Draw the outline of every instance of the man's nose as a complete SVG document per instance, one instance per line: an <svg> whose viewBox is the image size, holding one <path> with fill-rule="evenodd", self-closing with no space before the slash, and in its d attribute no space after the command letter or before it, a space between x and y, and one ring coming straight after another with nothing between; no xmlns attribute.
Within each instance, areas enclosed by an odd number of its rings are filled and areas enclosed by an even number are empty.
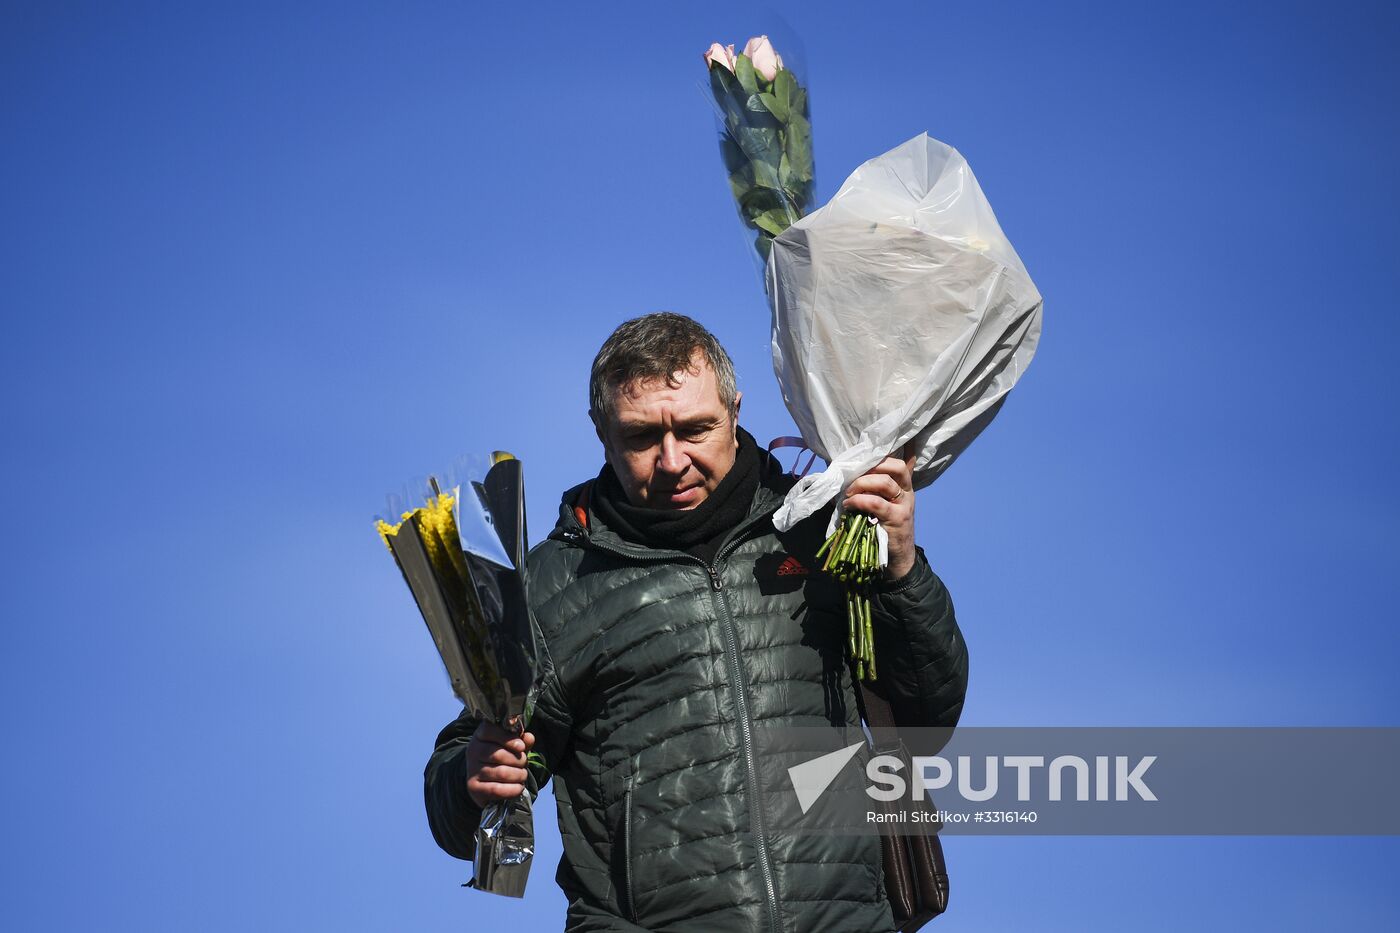
<svg viewBox="0 0 1400 933"><path fill-rule="evenodd" d="M673 434L668 433L662 438L660 458L658 464L658 468L665 473L678 476L686 472L690 464L690 460Z"/></svg>

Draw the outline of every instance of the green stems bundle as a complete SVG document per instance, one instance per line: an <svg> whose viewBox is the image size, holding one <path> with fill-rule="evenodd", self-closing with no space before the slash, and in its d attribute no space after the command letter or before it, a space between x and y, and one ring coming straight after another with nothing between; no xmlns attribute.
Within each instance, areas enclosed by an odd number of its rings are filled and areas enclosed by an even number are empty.
<svg viewBox="0 0 1400 933"><path fill-rule="evenodd" d="M856 676L862 680L873 680L877 677L874 654L869 585L881 571L876 519L863 513L848 511L840 521L835 532L827 539L817 553L817 559L825 558L821 569L845 584L848 621L848 649L855 664Z"/></svg>

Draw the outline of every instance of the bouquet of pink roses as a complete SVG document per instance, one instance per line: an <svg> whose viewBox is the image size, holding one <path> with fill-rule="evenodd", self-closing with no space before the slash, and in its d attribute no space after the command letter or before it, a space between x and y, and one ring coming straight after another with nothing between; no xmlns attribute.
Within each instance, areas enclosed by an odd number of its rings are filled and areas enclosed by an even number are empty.
<svg viewBox="0 0 1400 933"><path fill-rule="evenodd" d="M742 52L736 54L733 47L714 43L704 56L709 70L709 83L720 128L720 149L741 220L755 233L755 248L763 259L768 258L771 241L806 213L812 202L814 172L810 115L806 91L764 35L750 39Z"/></svg>
<svg viewBox="0 0 1400 933"><path fill-rule="evenodd" d="M716 44L704 55L722 123L721 151L741 216L757 235L770 307L773 366L786 404L808 447L829 463L825 471L801 478L773 519L782 531L833 500L850 483L894 452L915 453L914 488L928 485L947 468L993 418L1034 355L1041 329L1041 297L1000 227L968 164L956 150L923 134L857 168L825 206L811 210L813 159L807 94L764 37L757 37L738 55ZM833 515L822 567L848 584L851 651L864 677L874 677L867 585L887 562L884 530L865 515Z"/></svg>

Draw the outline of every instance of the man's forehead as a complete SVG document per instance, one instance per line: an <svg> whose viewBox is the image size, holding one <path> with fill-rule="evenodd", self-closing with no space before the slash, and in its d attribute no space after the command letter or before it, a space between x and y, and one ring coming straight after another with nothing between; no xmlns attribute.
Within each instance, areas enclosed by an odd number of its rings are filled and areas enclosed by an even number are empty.
<svg viewBox="0 0 1400 933"><path fill-rule="evenodd" d="M691 369L681 369L672 374L669 380L665 377L643 377L617 387L615 393L620 400L643 401L660 398L685 398L698 400L708 394L713 394L718 401L718 384L713 370L708 363L702 359L693 365Z"/></svg>
<svg viewBox="0 0 1400 933"><path fill-rule="evenodd" d="M616 413L619 421L645 420L664 411L673 417L706 416L724 412L724 406L719 396L718 383L712 368L703 361L698 370L678 371L669 383L665 378L657 377L636 380L615 390L614 395Z"/></svg>

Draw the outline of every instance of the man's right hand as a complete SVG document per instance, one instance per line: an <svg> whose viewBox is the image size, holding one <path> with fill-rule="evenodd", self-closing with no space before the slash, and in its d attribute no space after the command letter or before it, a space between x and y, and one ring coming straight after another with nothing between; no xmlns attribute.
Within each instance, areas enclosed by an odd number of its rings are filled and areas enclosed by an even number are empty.
<svg viewBox="0 0 1400 933"><path fill-rule="evenodd" d="M523 792L527 775L526 752L534 745L535 737L529 732L517 735L492 722L482 721L473 733L467 749L468 791L474 803L484 809L491 804L516 797Z"/></svg>

